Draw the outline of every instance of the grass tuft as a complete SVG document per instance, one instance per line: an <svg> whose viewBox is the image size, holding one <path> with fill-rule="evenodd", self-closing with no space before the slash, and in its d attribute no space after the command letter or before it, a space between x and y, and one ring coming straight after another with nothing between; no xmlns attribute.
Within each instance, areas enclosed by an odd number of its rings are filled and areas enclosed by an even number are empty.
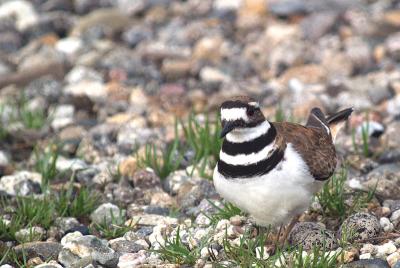
<svg viewBox="0 0 400 268"><path fill-rule="evenodd" d="M80 189L76 192L73 191L72 185L66 190L62 190L55 199L56 205L57 210L61 216L66 217L70 217L81 218L91 214L97 207L100 202L100 196L96 194L91 193L88 189L84 187Z"/></svg>
<svg viewBox="0 0 400 268"><path fill-rule="evenodd" d="M185 141L187 145L191 150L195 152L194 160L193 164L197 165L202 162L206 158L211 157L213 161L211 165L215 164L219 157L219 153L222 145L222 139L220 138L221 128L221 123L218 114L213 122L210 121L209 116L206 116L204 123L200 123L195 117L194 113L191 113L186 124L181 121L180 124L182 128L184 135Z"/></svg>
<svg viewBox="0 0 400 268"><path fill-rule="evenodd" d="M236 215L242 215L242 211L239 208L228 202L222 202L222 207L219 206L210 200L207 201L212 205L210 206L214 207L217 211L217 212L211 215L209 215L203 214L210 219L212 225L216 225L220 220L224 219L228 219L228 220L232 217Z"/></svg>
<svg viewBox="0 0 400 268"><path fill-rule="evenodd" d="M125 217L122 213L122 210L119 215L115 216L113 214L111 210L110 209L111 217L111 222L107 222L105 218L102 223L98 224L99 223L94 223L92 227L93 231L97 232L104 238L108 240L111 239L117 238L122 236L129 231L132 231L135 227L137 223L132 223L132 222L128 225L124 225Z"/></svg>
<svg viewBox="0 0 400 268"><path fill-rule="evenodd" d="M0 141L5 140L8 135L8 133L4 125L3 118L4 111L5 107L4 104L0 103Z"/></svg>
<svg viewBox="0 0 400 268"><path fill-rule="evenodd" d="M358 154L362 154L365 157L370 157L371 155L371 151L369 146L370 142L369 135L369 115L367 111L366 115L367 121L366 123L361 125L361 143L360 145L358 141L357 143L356 133L356 129L352 128L352 142L354 151Z"/></svg>
<svg viewBox="0 0 400 268"><path fill-rule="evenodd" d="M16 199L16 208L15 213L17 217L21 217L21 219L25 226L33 226L38 225L46 229L52 226L52 224L56 216L55 206L54 202L50 198L46 196L42 199L39 199L32 196L22 197L18 196Z"/></svg>
<svg viewBox="0 0 400 268"><path fill-rule="evenodd" d="M172 143L167 146L164 150L158 148L152 144L147 144L145 148L145 152L143 157L138 157L139 166L152 168L161 179L165 178L171 173L179 168L184 158L183 153L185 151L194 151L194 157L189 163L194 166L192 174L196 168L202 177L210 177L210 174L207 174L206 170L214 167L219 155L219 152L222 145L222 140L219 136L221 128L219 117L213 122L209 120L209 117L206 117L204 123L201 123L196 119L194 113L190 114L186 123L182 121L176 121L175 126L175 137ZM182 129L184 142L181 142L178 132L179 127Z"/></svg>
<svg viewBox="0 0 400 268"><path fill-rule="evenodd" d="M54 224L54 220L59 216L68 217L84 218L91 214L95 210L99 203L100 199L98 195L92 193L86 188L81 188L78 192L74 193L71 187L66 190L62 190L58 195L55 193L49 193L40 198L29 196L25 197L17 196L14 201L10 199L1 199L0 206L4 208L9 207L13 208L11 212L11 217L9 221L0 219L0 240L9 241L16 241L15 234L17 231L23 228L29 228L33 226L40 226L47 230Z"/></svg>
<svg viewBox="0 0 400 268"><path fill-rule="evenodd" d="M264 250L266 243L269 231L267 233L261 234L254 238L252 238L250 234L246 233L239 238L239 246L232 243L226 238L228 234L225 234L225 238L223 241L223 249L226 256L228 260L228 266L220 265L216 266L229 267L265 267L266 261L267 256L264 256Z"/></svg>
<svg viewBox="0 0 400 268"><path fill-rule="evenodd" d="M335 268L339 266L339 262L338 259L340 259L341 251L336 252L332 252L325 248L324 247L314 246L310 253L305 252L301 247L293 252L286 262L288 267L301 268Z"/></svg>
<svg viewBox="0 0 400 268"><path fill-rule="evenodd" d="M199 250L201 247L196 250L190 250L182 241L180 234L180 227L178 227L175 237L171 238L166 238L164 245L160 245L160 249L153 251L161 255L163 259L175 264L184 265L182 264L190 265L194 265L200 254Z"/></svg>
<svg viewBox="0 0 400 268"><path fill-rule="evenodd" d="M37 148L36 146L34 151L36 163L35 164L35 170L41 174L42 176L42 188L45 189L49 186L50 181L54 179L57 175L56 163L58 158L59 154L58 146L54 144L50 144L44 151Z"/></svg>
<svg viewBox="0 0 400 268"><path fill-rule="evenodd" d="M285 121L286 117L281 104L280 103L275 111L275 122L283 122Z"/></svg>
<svg viewBox="0 0 400 268"><path fill-rule="evenodd" d="M15 233L23 227L23 219L18 215L13 215L8 223L5 219L0 219L0 240L3 241L14 241L16 240L15 235ZM4 202L1 203L4 204Z"/></svg>
<svg viewBox="0 0 400 268"><path fill-rule="evenodd" d="M373 199L375 193L375 189L371 189L366 193L362 192L352 193L346 192L345 187L345 183L347 179L347 173L346 169L342 168L339 172L335 173L325 184L320 192L316 196L317 199L322 206L323 214L330 217L339 217L342 221L347 216L366 207L369 202ZM350 197L352 198L351 202L346 202Z"/></svg>
<svg viewBox="0 0 400 268"><path fill-rule="evenodd" d="M17 108L16 106L17 112L17 116L18 116L17 120L21 122L26 128L31 129L35 129L37 130L43 128L43 126L47 123L48 119L44 110L40 108L38 109L32 109L29 105L28 98L23 94L22 94L17 102Z"/></svg>
<svg viewBox="0 0 400 268"><path fill-rule="evenodd" d="M176 151L178 151L179 144L179 140L175 139L172 144L169 144L165 150L158 149L155 145L151 144L146 144L145 150L144 157L140 158L138 162L139 166L144 167L148 167L152 168L157 175L162 179L166 178L169 174L177 170L180 164L180 159L177 160L175 156Z"/></svg>
<svg viewBox="0 0 400 268"><path fill-rule="evenodd" d="M17 254L13 249L7 248L6 250L0 249L0 257L1 255L0 261L0 265L9 264L9 265L13 265L15 267L24 268L33 267L29 265L28 264L28 254L24 251L21 252L21 254Z"/></svg>

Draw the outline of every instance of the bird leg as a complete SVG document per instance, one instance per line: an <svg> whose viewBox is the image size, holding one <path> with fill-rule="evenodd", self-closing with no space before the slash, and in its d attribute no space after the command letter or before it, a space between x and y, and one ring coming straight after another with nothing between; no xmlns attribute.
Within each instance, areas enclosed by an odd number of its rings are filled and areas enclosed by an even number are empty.
<svg viewBox="0 0 400 268"><path fill-rule="evenodd" d="M298 221L300 217L300 215L296 215L298 216L293 217L290 223L286 228L284 233L283 234L282 238L280 240L280 244L283 246L285 244L288 237L293 228Z"/></svg>

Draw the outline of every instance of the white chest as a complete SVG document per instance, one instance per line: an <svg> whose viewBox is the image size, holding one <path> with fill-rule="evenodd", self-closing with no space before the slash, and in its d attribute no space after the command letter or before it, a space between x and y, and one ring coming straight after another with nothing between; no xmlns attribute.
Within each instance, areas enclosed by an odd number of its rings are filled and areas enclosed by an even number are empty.
<svg viewBox="0 0 400 268"><path fill-rule="evenodd" d="M298 153L294 150L292 145L288 144L285 152L285 156L281 163L265 175L251 178L227 179L215 168L213 177L215 186L220 195L254 217L257 223L260 225L266 226L270 224L274 225L288 222L293 216L302 212L307 209L313 194L320 189L322 183L314 180L308 170L307 166Z"/></svg>

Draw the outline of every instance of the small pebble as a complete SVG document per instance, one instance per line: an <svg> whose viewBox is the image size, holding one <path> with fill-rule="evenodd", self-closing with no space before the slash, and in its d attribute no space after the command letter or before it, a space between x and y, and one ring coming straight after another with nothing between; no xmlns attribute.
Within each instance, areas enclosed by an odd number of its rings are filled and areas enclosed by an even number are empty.
<svg viewBox="0 0 400 268"><path fill-rule="evenodd" d="M385 232L390 232L394 230L394 226L390 221L389 219L385 217L381 217L380 220L380 224L382 228Z"/></svg>
<svg viewBox="0 0 400 268"><path fill-rule="evenodd" d="M392 267L397 263L400 261L400 254L399 252L395 252L391 254L386 258L386 259L389 265Z"/></svg>
<svg viewBox="0 0 400 268"><path fill-rule="evenodd" d="M393 242L389 242L382 245L379 245L375 248L377 248L377 256L385 256L394 253L397 249Z"/></svg>

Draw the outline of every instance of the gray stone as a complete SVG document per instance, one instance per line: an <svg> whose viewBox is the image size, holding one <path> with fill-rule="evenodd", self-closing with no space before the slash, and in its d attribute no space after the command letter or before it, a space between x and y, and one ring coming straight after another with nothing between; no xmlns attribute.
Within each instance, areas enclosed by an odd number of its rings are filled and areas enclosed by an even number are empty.
<svg viewBox="0 0 400 268"><path fill-rule="evenodd" d="M216 192L213 184L208 180L202 179L197 180L199 181L189 181L184 183L179 190L176 198L180 208L185 213L193 214L190 211L196 210L196 206L204 199L214 198L218 196Z"/></svg>
<svg viewBox="0 0 400 268"><path fill-rule="evenodd" d="M369 122L364 122L359 126L356 128L357 135L361 136L363 131L363 129L368 130L368 135L371 137L378 137L382 135L385 129L385 128L381 123L374 121L367 121Z"/></svg>
<svg viewBox="0 0 400 268"><path fill-rule="evenodd" d="M72 253L70 250L66 249L62 249L59 254L58 257L58 261L66 267L84 267L92 263L92 260L90 256L83 259L83 260L78 256Z"/></svg>
<svg viewBox="0 0 400 268"><path fill-rule="evenodd" d="M390 220L393 224L395 227L399 225L400 221L400 209L393 211L392 216L391 214Z"/></svg>
<svg viewBox="0 0 400 268"><path fill-rule="evenodd" d="M127 30L122 34L122 38L130 47L134 47L143 41L148 40L153 36L151 29L149 29L145 27L142 26L144 25L135 25Z"/></svg>
<svg viewBox="0 0 400 268"><path fill-rule="evenodd" d="M75 171L75 172L83 170L88 168L88 165L82 160L77 158L73 159L68 159L60 156L57 158L56 165L56 169L60 172Z"/></svg>
<svg viewBox="0 0 400 268"><path fill-rule="evenodd" d="M132 218L125 223L127 225L136 223L141 226L143 225L148 226L155 226L161 224L171 225L175 225L178 224L178 220L179 219L170 217L153 214L140 214L130 217Z"/></svg>
<svg viewBox="0 0 400 268"><path fill-rule="evenodd" d="M21 34L15 29L8 29L10 30L1 31L0 42L0 50L4 53L11 53L15 52L22 46L23 42L23 38ZM10 68L4 64L3 65L0 61L0 73L1 75L5 75L11 72Z"/></svg>
<svg viewBox="0 0 400 268"><path fill-rule="evenodd" d="M64 267L59 264L55 262L53 263L54 262L50 262L48 263L43 263L39 265L35 266L35 268L62 268Z"/></svg>
<svg viewBox="0 0 400 268"><path fill-rule="evenodd" d="M137 253L126 253L119 257L118 266L118 268L126 268L135 267L141 264L142 264L146 263L147 255L146 257L146 253L144 250Z"/></svg>
<svg viewBox="0 0 400 268"><path fill-rule="evenodd" d="M155 130L151 128L144 127L131 124L126 124L122 126L117 135L117 145L125 151L129 152L129 149L131 152L133 147L140 145L143 145L157 138L157 134Z"/></svg>
<svg viewBox="0 0 400 268"><path fill-rule="evenodd" d="M51 127L55 130L58 130L67 126L73 123L74 121L74 115L75 109L73 105L59 105L52 110L54 111L51 111L52 117Z"/></svg>
<svg viewBox="0 0 400 268"><path fill-rule="evenodd" d="M379 163L383 164L390 163L399 162L400 160L400 150L396 148L392 148L394 149L389 149L384 151L379 157Z"/></svg>
<svg viewBox="0 0 400 268"><path fill-rule="evenodd" d="M92 185L94 176L96 176L100 171L99 169L93 166L91 166L87 168L78 172L76 175L77 180L82 183L86 185Z"/></svg>
<svg viewBox="0 0 400 268"><path fill-rule="evenodd" d="M308 9L306 5L303 1L295 0L285 0L283 1L277 1L273 2L269 5L269 9L272 14L279 16L288 16L298 14L303 14L308 12Z"/></svg>
<svg viewBox="0 0 400 268"><path fill-rule="evenodd" d="M340 237L345 229L347 235L353 233L354 237L352 237L352 240L357 240L361 239L361 240L373 238L379 235L380 231L381 231L381 227L378 220L374 215L365 212L361 212L352 215L347 218L342 224L339 230Z"/></svg>
<svg viewBox="0 0 400 268"><path fill-rule="evenodd" d="M185 170L178 170L173 172L168 176L168 177L164 179L164 189L169 193L172 195L176 195L181 187L186 181L190 180L190 178Z"/></svg>
<svg viewBox="0 0 400 268"><path fill-rule="evenodd" d="M231 79L231 77L220 70L216 68L207 66L205 67L203 67L200 71L200 79L204 82L206 83L217 84L224 82L229 82Z"/></svg>
<svg viewBox="0 0 400 268"><path fill-rule="evenodd" d="M362 259L364 260L360 260L356 261L343 265L343 268L390 268L390 267L386 261L381 259Z"/></svg>
<svg viewBox="0 0 400 268"><path fill-rule="evenodd" d="M112 249L119 253L136 253L141 250L144 250L145 248L145 247L132 241L124 240L119 240L109 244L112 244L110 245Z"/></svg>
<svg viewBox="0 0 400 268"><path fill-rule="evenodd" d="M0 150L0 169L5 167L9 165L10 163L10 159L8 154L4 151Z"/></svg>
<svg viewBox="0 0 400 268"><path fill-rule="evenodd" d="M125 212L115 205L110 203L106 203L101 205L90 215L91 220L95 223L100 224L104 223L109 224L113 223L118 224L123 222Z"/></svg>
<svg viewBox="0 0 400 268"><path fill-rule="evenodd" d="M371 67L373 62L372 55L372 50L368 43L359 37L352 37L345 40L345 46L347 59L349 59L352 63L354 71L358 72L367 70ZM388 88L382 87L376 87L370 90L371 95L373 96L372 101L374 103L378 103L382 101L383 97L387 97L389 92Z"/></svg>
<svg viewBox="0 0 400 268"><path fill-rule="evenodd" d="M328 12L330 11L326 12L316 13L312 14L303 20L301 24L303 32L306 38L313 40L316 40L324 35L330 31L336 22L338 15L336 12Z"/></svg>
<svg viewBox="0 0 400 268"><path fill-rule="evenodd" d="M80 225L79 221L75 218L71 217L57 217L55 221L55 225L61 229L64 232L73 228L80 226Z"/></svg>
<svg viewBox="0 0 400 268"><path fill-rule="evenodd" d="M74 10L79 14L85 14L90 12L96 9L105 8L113 6L113 2L115 1L109 0L101 0L103 1L95 0L81 0L79 1L74 1Z"/></svg>
<svg viewBox="0 0 400 268"><path fill-rule="evenodd" d="M0 178L0 191L3 191L8 194L13 196L17 195L24 196L42 192L40 187L42 178L42 176L38 173L26 171L20 171L8 176L4 176Z"/></svg>
<svg viewBox="0 0 400 268"><path fill-rule="evenodd" d="M105 86L103 83L94 81L88 81L84 80L77 83L68 85L64 88L64 92L68 95L69 95L77 99L81 99L85 97L89 98L90 100L94 102L101 101L105 101L107 96L107 91Z"/></svg>
<svg viewBox="0 0 400 268"><path fill-rule="evenodd" d="M135 188L137 187L144 190L147 189L153 189L157 187L161 187L161 181L160 179L155 173L152 169L143 169L145 170L140 170L134 173L133 177L131 179Z"/></svg>
<svg viewBox="0 0 400 268"><path fill-rule="evenodd" d="M50 76L45 76L40 78L36 79L29 83L25 89L25 91L27 95L27 97L31 98L37 96L41 96L45 97L48 102L53 103L51 102L55 102L58 100L62 93L62 83L57 80L56 80Z"/></svg>
<svg viewBox="0 0 400 268"><path fill-rule="evenodd" d="M18 254L24 252L28 258L40 257L41 259L45 260L57 258L58 255L62 248L61 244L56 242L27 242L29 243L24 243L16 246L14 249Z"/></svg>
<svg viewBox="0 0 400 268"><path fill-rule="evenodd" d="M93 81L102 83L103 81L102 75L95 70L88 67L82 66L76 66L69 72L65 78L66 82L70 84L73 84L78 83L81 81Z"/></svg>
<svg viewBox="0 0 400 268"><path fill-rule="evenodd" d="M15 236L18 241L39 241L44 239L46 235L46 231L42 228L37 226L32 226L34 227L21 229L15 233Z"/></svg>
<svg viewBox="0 0 400 268"><path fill-rule="evenodd" d="M38 14L35 11L34 7L30 1L21 0L19 1L12 1L6 2L0 5L0 18L9 17L14 17L16 20L16 25L18 30L22 31L30 26L35 24L38 22L39 18Z"/></svg>
<svg viewBox="0 0 400 268"><path fill-rule="evenodd" d="M399 32L389 35L385 42L385 45L387 50L390 54L391 56L397 60L400 59L400 32Z"/></svg>
<svg viewBox="0 0 400 268"><path fill-rule="evenodd" d="M112 249L107 246L107 241L98 238L92 235L88 235L84 236L78 236L69 240L70 241L66 242L59 256L59 260L63 265L71 267L67 265L77 265L77 263L87 263L86 266L93 261L97 262L103 265L108 266L115 267L118 261L118 254ZM60 260L60 255L63 257Z"/></svg>
<svg viewBox="0 0 400 268"><path fill-rule="evenodd" d="M392 212L398 210L400 210L400 199L394 200L388 199L384 201L383 204L384 207L389 207Z"/></svg>
<svg viewBox="0 0 400 268"><path fill-rule="evenodd" d="M104 191L104 192L108 199L118 203L120 203L128 205L135 202L139 202L139 200L143 199L144 195L143 191L139 188L135 189L128 185L123 185L114 183L110 183L105 186Z"/></svg>
<svg viewBox="0 0 400 268"><path fill-rule="evenodd" d="M375 193L380 196L386 199L391 199L391 198L400 196L400 166L394 163L392 164L387 164L381 165L367 174L365 182L362 183L363 186L373 189L376 187Z"/></svg>

